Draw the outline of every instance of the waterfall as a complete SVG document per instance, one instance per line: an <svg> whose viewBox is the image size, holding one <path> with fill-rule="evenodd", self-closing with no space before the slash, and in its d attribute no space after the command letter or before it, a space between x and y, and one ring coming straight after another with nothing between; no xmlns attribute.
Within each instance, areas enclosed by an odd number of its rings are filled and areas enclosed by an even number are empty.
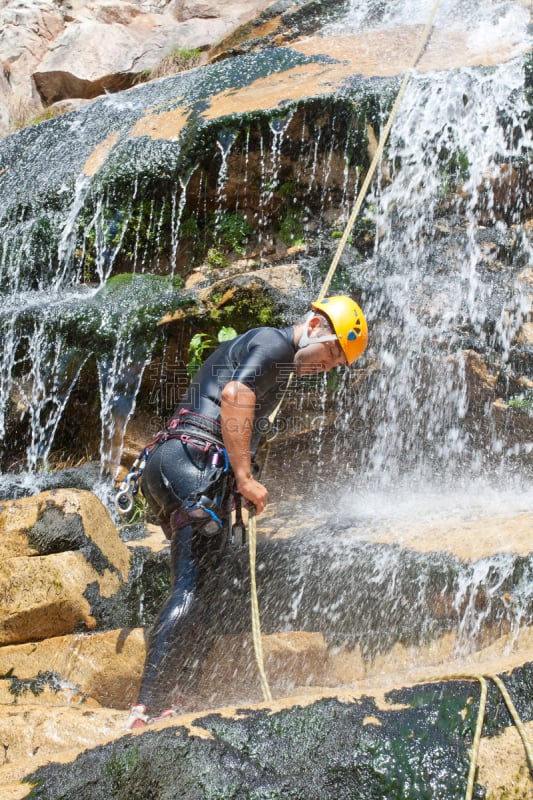
<svg viewBox="0 0 533 800"><path fill-rule="evenodd" d="M494 382L501 381L511 357L511 342L528 317L531 302L527 284L520 273L533 263L531 240L522 221L525 192L503 193L513 171L515 184L526 183L533 142L529 125L531 109L524 91L524 59L520 57L492 67L466 67L451 71L414 72L393 126L379 178L370 194L363 212L376 228L374 251L366 261L349 265L354 285L360 288L363 306L371 321L371 350L375 367L363 396L348 381L341 396L342 412L336 444L337 451L352 464L363 484L384 489L403 486L447 485L492 472L497 482L523 469L533 443L526 440L509 446L491 426L493 397L488 393L474 423L470 411L476 401L468 382L468 359L483 351L487 355ZM523 43L529 18L526 10L512 3L492 4L489 10L472 3L454 3L443 1L435 25L456 28L467 19L469 38L508 36ZM423 22L429 3L404 4L381 4L353 3L348 20L330 30L379 28ZM359 453L357 462L347 453Z"/></svg>
<svg viewBox="0 0 533 800"><path fill-rule="evenodd" d="M306 239L310 252L293 256L307 284L301 294L311 300L319 285L325 262L348 214L367 161L368 127L383 128L399 79L361 81L357 92L349 82L332 98L315 97L250 114L221 116L212 124L201 116L211 97L249 85L266 74L305 68L309 57L288 49L253 53L97 100L78 112L23 131L0 143L0 177L6 202L1 212L0 281L1 296L0 427L4 442L3 463L10 468L9 442L26 442L25 464L32 472L47 464L73 391L83 392L83 378L92 370L95 401L89 428L99 419L98 446L103 470L119 461L124 429L133 410L145 367L154 356L160 315L188 300L181 281L202 247L224 247L225 225L232 225L233 244L251 229L258 264L272 255L280 238L288 246ZM457 476L520 473L533 445L527 438L508 440L496 422L495 399L510 399L516 387L503 391L517 357L515 338L531 309L525 270L531 262L531 237L524 223L531 141L529 103L524 88L525 53L531 42L528 11L521 3L441 0L427 52L412 75L375 180L357 225L366 233L344 254L335 287L353 292L369 317L371 336L367 358L349 374L338 375L336 434L329 423L318 425L319 461L346 464L347 474L375 489L456 481ZM338 36L391 35L425 25L431 9L428 0L376 2L354 0L345 18L322 29L325 43ZM434 70L423 59L455 38L467 53L466 66ZM161 110L169 124L180 124L191 108L191 126L182 137L156 138L151 124ZM482 354L489 373L481 395L472 383L472 366ZM482 48L505 51L500 63L476 67ZM323 418L328 404L321 396L314 416Z"/></svg>

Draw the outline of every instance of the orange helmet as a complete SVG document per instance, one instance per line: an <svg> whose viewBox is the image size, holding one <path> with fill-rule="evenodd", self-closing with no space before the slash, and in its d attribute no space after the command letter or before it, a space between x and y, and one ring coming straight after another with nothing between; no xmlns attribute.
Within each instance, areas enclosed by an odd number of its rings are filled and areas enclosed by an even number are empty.
<svg viewBox="0 0 533 800"><path fill-rule="evenodd" d="M361 309L352 299L346 296L338 295L315 301L311 305L313 309L323 314L330 321L349 365L361 356L367 346L368 334L367 322Z"/></svg>

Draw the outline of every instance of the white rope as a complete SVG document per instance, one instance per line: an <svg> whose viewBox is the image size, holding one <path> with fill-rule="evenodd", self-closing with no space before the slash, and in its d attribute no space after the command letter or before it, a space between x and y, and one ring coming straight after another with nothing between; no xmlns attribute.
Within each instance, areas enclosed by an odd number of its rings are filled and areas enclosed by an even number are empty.
<svg viewBox="0 0 533 800"><path fill-rule="evenodd" d="M435 0L431 14L423 32L411 66L405 74L387 122L381 134L380 139L364 181L337 249L317 299L323 299L328 290L343 251L361 208L381 157L393 123L413 71L428 42L440 0ZM257 595L255 572L256 529L255 514L251 513L249 523L249 539L251 584L252 630L255 656L263 693L264 700L270 702L272 698L265 672L262 647L259 610ZM291 374L281 401L268 419L272 425L275 420L292 379Z"/></svg>

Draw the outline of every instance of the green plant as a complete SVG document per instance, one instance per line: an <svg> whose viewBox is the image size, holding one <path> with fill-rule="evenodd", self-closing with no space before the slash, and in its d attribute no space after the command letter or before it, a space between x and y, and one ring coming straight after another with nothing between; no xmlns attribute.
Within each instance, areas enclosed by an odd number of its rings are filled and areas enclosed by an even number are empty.
<svg viewBox="0 0 533 800"><path fill-rule="evenodd" d="M234 339L237 335L236 330L232 327L228 326L224 326L218 331L217 338L219 343L220 343Z"/></svg>
<svg viewBox="0 0 533 800"><path fill-rule="evenodd" d="M41 108L37 106L36 102L15 94L10 100L9 104L11 120L10 128L10 132L14 132L33 125L37 125L55 118L66 113L66 109L57 106Z"/></svg>
<svg viewBox="0 0 533 800"><path fill-rule="evenodd" d="M213 323L219 326L229 326L241 331L257 326L265 325L274 327L282 323L270 297L263 292L247 292L239 292L234 296L232 301L212 310L210 316Z"/></svg>
<svg viewBox="0 0 533 800"><path fill-rule="evenodd" d="M128 524L145 523L148 511L148 507L145 497L137 493L134 497L134 502L132 511L130 513L128 520Z"/></svg>
<svg viewBox="0 0 533 800"><path fill-rule="evenodd" d="M189 213L184 213L180 225L180 236L184 238L195 239L199 236L200 230L196 216Z"/></svg>
<svg viewBox="0 0 533 800"><path fill-rule="evenodd" d="M188 375L192 377L202 365L206 351L212 350L217 344L230 340L236 337L237 333L234 328L228 326L224 326L219 329L216 339L211 335L204 333L198 333L194 335L190 341L188 349L188 355L189 359L186 366Z"/></svg>
<svg viewBox="0 0 533 800"><path fill-rule="evenodd" d="M279 236L282 242L288 246L299 244L303 243L303 225L302 220L303 214L302 210L298 209L289 208L280 221L278 229Z"/></svg>
<svg viewBox="0 0 533 800"><path fill-rule="evenodd" d="M230 262L228 258L219 248L215 247L211 247L208 251L207 256L207 262L209 266L217 268L226 268L230 266Z"/></svg>
<svg viewBox="0 0 533 800"><path fill-rule="evenodd" d="M213 339L210 335L203 333L196 333L189 342L188 352L187 373L191 377L195 374L203 362L204 352L212 348L214 343Z"/></svg>
<svg viewBox="0 0 533 800"><path fill-rule="evenodd" d="M149 81L152 77L153 73L153 69L147 68L140 71L135 77L133 81L134 85L140 84Z"/></svg>
<svg viewBox="0 0 533 800"><path fill-rule="evenodd" d="M289 178L280 185L279 192L280 196L284 198L295 199L298 189L297 185L293 179Z"/></svg>
<svg viewBox="0 0 533 800"><path fill-rule="evenodd" d="M201 50L198 48L186 48L174 47L169 53L168 55L176 59L180 59L186 62L195 61L200 58L201 54Z"/></svg>
<svg viewBox="0 0 533 800"><path fill-rule="evenodd" d="M238 213L227 212L219 216L216 225L216 229L221 244L226 248L241 254L245 254L245 249L244 245L247 238L252 232L253 229L244 216Z"/></svg>
<svg viewBox="0 0 533 800"><path fill-rule="evenodd" d="M344 231L337 230L333 230L331 235L334 240L339 240L343 237ZM347 237L347 241L348 245L353 243L353 239L351 235Z"/></svg>
<svg viewBox="0 0 533 800"><path fill-rule="evenodd" d="M440 173L442 177L440 191L441 197L445 198L452 192L456 190L458 186L466 181L469 176L470 164L467 152L463 149L458 147L451 152L445 152L441 155L441 159Z"/></svg>
<svg viewBox="0 0 533 800"><path fill-rule="evenodd" d="M151 71L150 79L154 79L168 76L197 66L201 58L201 51L197 48L181 48L176 46L163 56Z"/></svg>
<svg viewBox="0 0 533 800"><path fill-rule="evenodd" d="M514 410L519 412L528 416L533 416L533 394L529 392L527 392L517 395L515 395L508 400L508 406Z"/></svg>

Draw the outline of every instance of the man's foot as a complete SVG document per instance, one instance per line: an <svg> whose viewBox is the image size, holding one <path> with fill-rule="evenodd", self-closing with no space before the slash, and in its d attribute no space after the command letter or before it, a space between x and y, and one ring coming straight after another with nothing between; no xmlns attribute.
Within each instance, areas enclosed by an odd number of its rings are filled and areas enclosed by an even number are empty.
<svg viewBox="0 0 533 800"><path fill-rule="evenodd" d="M197 710L196 704L191 700L179 695L173 695L173 705L163 711L158 715L156 717L150 718L149 722L159 722L166 719L178 717Z"/></svg>
<svg viewBox="0 0 533 800"><path fill-rule="evenodd" d="M164 710L157 716L150 719L150 723L156 723L166 719L178 716L179 712L173 708L169 708Z"/></svg>
<svg viewBox="0 0 533 800"><path fill-rule="evenodd" d="M146 713L146 707L141 704L135 704L131 706L130 714L126 723L126 730L132 730L144 727L149 723L149 719Z"/></svg>

